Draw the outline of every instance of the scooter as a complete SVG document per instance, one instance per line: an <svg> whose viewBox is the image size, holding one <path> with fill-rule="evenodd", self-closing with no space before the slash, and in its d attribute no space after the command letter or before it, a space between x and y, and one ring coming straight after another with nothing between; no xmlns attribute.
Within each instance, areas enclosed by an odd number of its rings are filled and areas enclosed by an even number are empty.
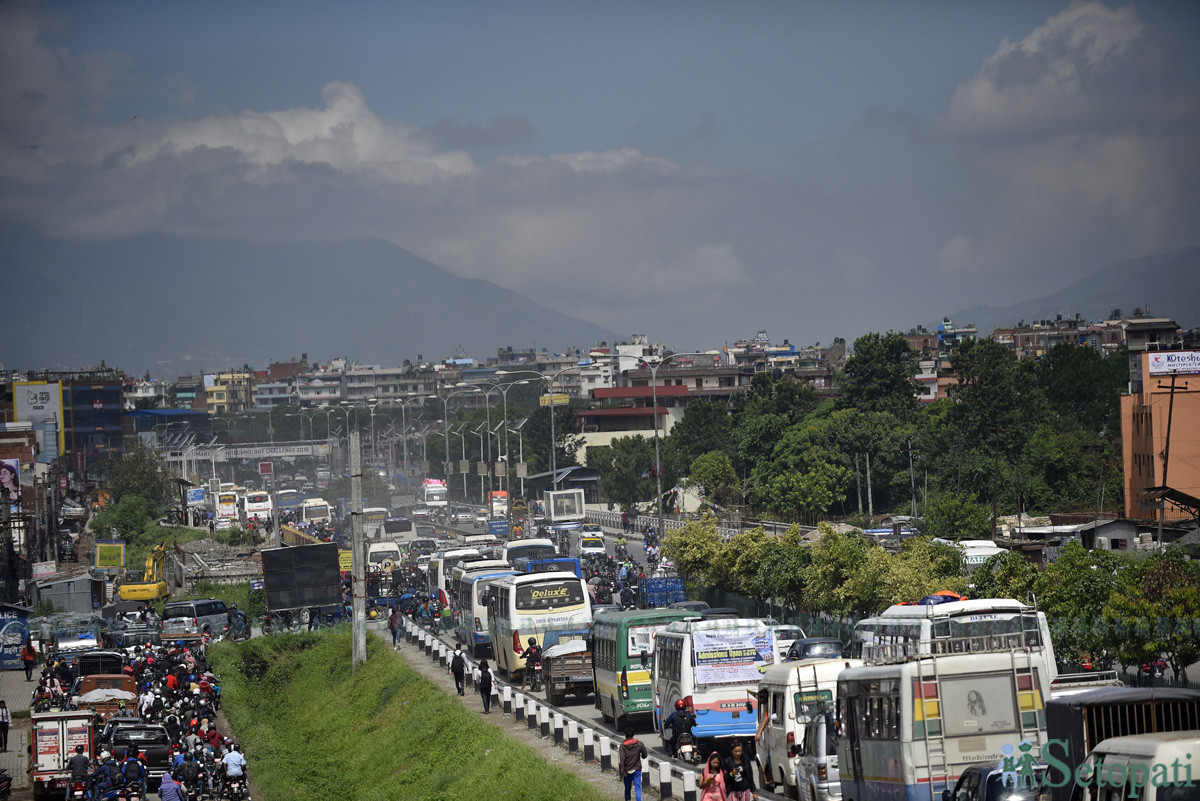
<svg viewBox="0 0 1200 801"><path fill-rule="evenodd" d="M679 737L677 751L677 755L680 760L696 765L700 764L701 760L701 756L695 743L694 736L689 732L684 732Z"/></svg>

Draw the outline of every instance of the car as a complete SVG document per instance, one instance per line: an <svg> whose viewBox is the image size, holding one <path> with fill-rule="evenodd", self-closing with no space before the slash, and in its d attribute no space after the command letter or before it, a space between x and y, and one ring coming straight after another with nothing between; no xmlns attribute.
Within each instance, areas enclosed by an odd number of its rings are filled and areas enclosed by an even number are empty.
<svg viewBox="0 0 1200 801"><path fill-rule="evenodd" d="M429 520L432 516L432 512L431 508L422 504L414 507L412 511L411 517L415 519L424 519Z"/></svg>
<svg viewBox="0 0 1200 801"><path fill-rule="evenodd" d="M776 625L771 625L775 643L775 650L777 655L785 655L796 640L805 638L805 632L799 627L794 625L778 624Z"/></svg>
<svg viewBox="0 0 1200 801"><path fill-rule="evenodd" d="M486 510L480 510L474 513L473 519L476 526L486 526L489 521L489 516Z"/></svg>
<svg viewBox="0 0 1200 801"><path fill-rule="evenodd" d="M470 509L465 507L455 507L451 513L452 522L457 523L471 523L475 516L474 512Z"/></svg>
<svg viewBox="0 0 1200 801"><path fill-rule="evenodd" d="M584 523L581 527L581 534L585 535L592 534L599 536L603 536L603 530L600 525L592 523Z"/></svg>
<svg viewBox="0 0 1200 801"><path fill-rule="evenodd" d="M592 535L583 535L580 540L579 554L582 559L592 555L604 556L606 553L606 547L603 537Z"/></svg>
<svg viewBox="0 0 1200 801"><path fill-rule="evenodd" d="M1035 768L1032 781L1040 787L1030 787L1020 781L1015 787L1005 782L1012 776L994 762L971 765L962 771L953 789L944 789L942 795L943 801L1035 801L1039 796L1041 780L1044 774Z"/></svg>
<svg viewBox="0 0 1200 801"><path fill-rule="evenodd" d="M809 637L796 639L788 649L786 657L786 661L797 661L802 659L823 658L840 658L844 656L844 649L843 644L839 639L830 637Z"/></svg>

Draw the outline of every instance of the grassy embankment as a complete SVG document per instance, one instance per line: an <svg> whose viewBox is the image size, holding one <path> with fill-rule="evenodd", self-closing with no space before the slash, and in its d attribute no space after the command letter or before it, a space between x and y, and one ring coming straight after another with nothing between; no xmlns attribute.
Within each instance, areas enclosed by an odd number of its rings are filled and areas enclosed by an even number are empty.
<svg viewBox="0 0 1200 801"><path fill-rule="evenodd" d="M247 753L252 780L261 801L424 799L599 799L603 797L575 775L547 763L537 752L512 740L409 667L375 637L368 637L368 661L352 674L349 633L279 634L239 643L219 643L209 655L221 679L225 713Z"/></svg>

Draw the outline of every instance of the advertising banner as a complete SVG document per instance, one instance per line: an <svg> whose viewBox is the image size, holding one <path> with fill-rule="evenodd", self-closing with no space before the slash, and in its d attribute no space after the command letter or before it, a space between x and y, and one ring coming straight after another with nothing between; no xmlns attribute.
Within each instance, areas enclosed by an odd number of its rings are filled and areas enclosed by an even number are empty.
<svg viewBox="0 0 1200 801"><path fill-rule="evenodd" d="M761 679L758 663L771 664L773 660L770 631L765 629L760 631L738 630L711 632L696 632L694 635L697 683L705 684L750 683L757 684Z"/></svg>
<svg viewBox="0 0 1200 801"><path fill-rule="evenodd" d="M21 499L20 472L20 467L18 459L5 459L0 461L0 503L7 501L11 504L19 504Z"/></svg>
<svg viewBox="0 0 1200 801"><path fill-rule="evenodd" d="M1179 351L1175 352L1147 352L1144 357L1147 361L1149 375L1162 375L1192 373L1200 373L1200 351Z"/></svg>
<svg viewBox="0 0 1200 801"><path fill-rule="evenodd" d="M53 561L46 561L44 562L35 562L32 566L32 578L36 580L52 576L56 573L56 563Z"/></svg>
<svg viewBox="0 0 1200 801"><path fill-rule="evenodd" d="M27 613L13 608L0 608L0 669L17 669L23 665L19 657L21 648L28 635L28 624Z"/></svg>
<svg viewBox="0 0 1200 801"><path fill-rule="evenodd" d="M111 541L95 541L95 568L105 570L122 570L125 566L125 542L113 540Z"/></svg>
<svg viewBox="0 0 1200 801"><path fill-rule="evenodd" d="M50 451L56 455L62 452L65 446L65 436L63 431L62 392L61 382L35 381L37 382L13 382L13 401L16 421L53 423L57 429L54 441L40 443L43 452Z"/></svg>
<svg viewBox="0 0 1200 801"><path fill-rule="evenodd" d="M205 500L205 489L202 487L196 487L187 489L187 501L189 506L200 505L204 504Z"/></svg>
<svg viewBox="0 0 1200 801"><path fill-rule="evenodd" d="M548 394L544 394L539 397L539 403L541 407L554 406L565 406L570 404L570 396L565 393L556 393L552 395Z"/></svg>

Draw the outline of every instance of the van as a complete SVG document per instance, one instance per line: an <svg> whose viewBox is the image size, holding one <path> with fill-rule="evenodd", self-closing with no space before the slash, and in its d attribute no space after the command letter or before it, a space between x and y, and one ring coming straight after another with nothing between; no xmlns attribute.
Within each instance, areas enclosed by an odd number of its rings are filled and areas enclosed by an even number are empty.
<svg viewBox="0 0 1200 801"><path fill-rule="evenodd" d="M1113 737L1098 743L1077 774L1091 777L1090 786L1075 785L1071 801L1190 801L1197 797L1197 784L1200 780L1196 767L1200 753L1200 729Z"/></svg>
<svg viewBox="0 0 1200 801"><path fill-rule="evenodd" d="M216 634L221 633L228 622L228 610L225 603L218 599L196 599L167 603L163 613L163 630L165 637L169 638L173 635L184 636L198 636L204 633Z"/></svg>
<svg viewBox="0 0 1200 801"><path fill-rule="evenodd" d="M368 571L380 571L391 572L389 568L393 569L402 562L400 547L396 543L387 541L369 545L367 549L366 567ZM390 560L390 566L386 563Z"/></svg>
<svg viewBox="0 0 1200 801"><path fill-rule="evenodd" d="M861 660L829 659L811 659L771 666L764 671L759 687L759 695L769 718L759 743L760 757L773 782L785 786L788 797L795 797L797 792L797 770L809 720L835 709L838 676L845 668L861 666Z"/></svg>
<svg viewBox="0 0 1200 801"><path fill-rule="evenodd" d="M841 792L837 748L838 741L835 718L833 710L813 715L805 721L803 742L797 764L795 782L799 798L803 801L835 801L841 798Z"/></svg>

